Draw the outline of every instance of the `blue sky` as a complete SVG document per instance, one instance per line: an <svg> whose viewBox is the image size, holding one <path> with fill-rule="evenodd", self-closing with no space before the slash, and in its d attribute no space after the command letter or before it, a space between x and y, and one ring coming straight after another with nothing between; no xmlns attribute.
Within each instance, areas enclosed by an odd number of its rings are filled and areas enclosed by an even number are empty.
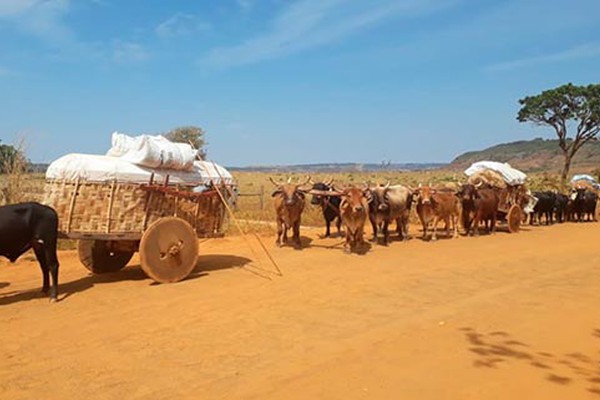
<svg viewBox="0 0 600 400"><path fill-rule="evenodd" d="M227 165L283 164L321 162L407 162L450 161L456 154L502 142L552 135L551 131L515 122L519 98L568 82L583 84L600 82L600 0L221 0L207 1L171 0L0 0L0 140L11 143L20 135L28 141L28 156L35 161L50 161L68 152L104 153L110 145L110 133L115 130L131 134L160 133L181 125L201 125L208 133L209 157Z"/></svg>

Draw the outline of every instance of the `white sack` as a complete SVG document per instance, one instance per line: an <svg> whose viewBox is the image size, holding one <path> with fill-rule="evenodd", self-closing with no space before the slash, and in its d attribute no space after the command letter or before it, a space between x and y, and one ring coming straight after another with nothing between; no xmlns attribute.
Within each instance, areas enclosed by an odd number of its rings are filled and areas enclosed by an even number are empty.
<svg viewBox="0 0 600 400"><path fill-rule="evenodd" d="M501 174L503 178L508 185L515 185L524 184L527 178L527 175L520 171L512 167L507 163L503 163L491 161L481 161L473 164L467 169L464 171L467 176L471 176L476 173L485 170L491 170Z"/></svg>
<svg viewBox="0 0 600 400"><path fill-rule="evenodd" d="M578 181L585 181L589 183L594 187L598 189L600 186L594 177L591 176L586 174L577 174L572 177L571 181L572 185Z"/></svg>
<svg viewBox="0 0 600 400"><path fill-rule="evenodd" d="M191 170L194 162L197 157L197 150L194 150L190 144L174 143L162 136L156 136L144 135L133 137L121 133L115 132L112 135L112 148L107 152L107 156L120 158L127 161L144 167L183 170Z"/></svg>
<svg viewBox="0 0 600 400"><path fill-rule="evenodd" d="M121 158L97 155L77 154L68 154L54 161L48 168L46 174L46 179L54 179L72 181L105 182L115 181L125 183L149 183L151 174L154 173L154 183L162 183L168 174L170 184L177 184L193 186L209 184L213 182L217 184L223 183L233 185L234 181L230 173L224 168L209 161L197 161L193 163L190 171L183 171L147 168L129 162Z"/></svg>

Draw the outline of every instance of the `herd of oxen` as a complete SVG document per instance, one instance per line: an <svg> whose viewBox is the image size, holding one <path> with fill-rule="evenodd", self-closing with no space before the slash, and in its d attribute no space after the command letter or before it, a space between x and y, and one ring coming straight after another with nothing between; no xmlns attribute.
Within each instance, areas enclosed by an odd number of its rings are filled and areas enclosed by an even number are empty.
<svg viewBox="0 0 600 400"><path fill-rule="evenodd" d="M488 184L473 185L469 184L436 187L419 185L417 189L402 185L381 184L373 186L365 183L362 187L352 186L337 188L332 180L315 183L309 178L303 183L279 182L269 178L276 188L272 194L276 213L277 235L276 244L280 246L288 242L287 232L290 228L293 233L292 239L294 246L301 247L300 234L301 217L305 207L307 193L312 195L311 203L321 207L326 226L325 238L331 235L331 224L335 222L339 235L343 225L345 233L345 249L349 252L356 251L363 247L365 226L368 220L372 227L372 241L377 242L382 235L382 244L387 245L390 240L389 225L395 223L399 240L410 239L408 229L410 212L414 204L423 229L423 239L437 240L437 224L443 220L447 236L459 237L459 221L467 235L478 235L480 225L484 225L488 233L495 233L497 220L500 216L499 208L501 189ZM530 224L539 223L551 224L555 222L576 221L596 221L596 207L598 196L595 191L575 186L568 195L554 191L533 192L530 196L537 201L528 216Z"/></svg>
<svg viewBox="0 0 600 400"><path fill-rule="evenodd" d="M293 245L300 247L300 224L308 193L312 195L311 204L321 206L326 225L325 237L330 235L331 224L335 222L339 235L343 224L345 235L345 249L350 252L359 250L364 244L364 228L368 219L371 224L375 242L381 234L384 246L390 241L389 225L395 223L398 237L403 241L409 238L408 226L411 209L414 204L423 228L423 238L427 239L431 230L431 240L437 240L437 226L440 220L444 222L447 236L458 237L459 219L466 235L479 235L479 225L484 224L488 232L494 233L499 209L499 189L488 185L475 186L470 184L454 187L443 187L421 186L415 189L405 186L388 184L372 186L338 188L331 181L315 183L308 179L304 183L277 182L269 178L276 187L273 194L277 218L277 239L276 244L280 246L287 242L287 230L293 229ZM43 279L42 291L50 296L51 301L56 301L58 292L58 274L59 264L57 256L58 216L54 209L38 203L30 202L0 207L0 254L13 262L28 250L33 249L42 271ZM569 195L549 191L532 193L537 202L530 216L531 223L547 223L570 221L596 220L596 205L598 197L595 191L575 187Z"/></svg>

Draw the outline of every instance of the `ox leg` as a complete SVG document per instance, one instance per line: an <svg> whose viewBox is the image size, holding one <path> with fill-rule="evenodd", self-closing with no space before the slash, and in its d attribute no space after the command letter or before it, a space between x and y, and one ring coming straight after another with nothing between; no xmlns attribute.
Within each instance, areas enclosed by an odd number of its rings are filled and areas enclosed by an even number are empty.
<svg viewBox="0 0 600 400"><path fill-rule="evenodd" d="M497 217L496 213L494 213L491 219L491 228L490 232L491 234L495 234L496 232L496 227Z"/></svg>
<svg viewBox="0 0 600 400"><path fill-rule="evenodd" d="M371 221L373 234L372 241L373 242L377 242L378 227L376 221L375 221L372 219Z"/></svg>
<svg viewBox="0 0 600 400"><path fill-rule="evenodd" d="M330 232L331 220L327 219L326 220L326 229L325 236L323 237L327 238L330 237Z"/></svg>
<svg viewBox="0 0 600 400"><path fill-rule="evenodd" d="M277 224L277 234L276 245L280 247L282 246L282 242L281 239L283 232L284 227L282 226L284 225L282 221L278 219Z"/></svg>
<svg viewBox="0 0 600 400"><path fill-rule="evenodd" d="M294 223L293 230L293 239L296 247L299 248L301 247L300 230L300 220L298 220Z"/></svg>
<svg viewBox="0 0 600 400"><path fill-rule="evenodd" d="M43 282L42 292L49 295L51 301L53 302L57 300L58 290L58 276L59 264L56 253L56 243L45 243L45 244L33 246L34 252L42 270ZM52 282L50 286L50 277Z"/></svg>
<svg viewBox="0 0 600 400"><path fill-rule="evenodd" d="M437 214L435 215L434 216L432 232L432 236L431 240L433 241L437 241L437 227L439 220L439 218Z"/></svg>
<svg viewBox="0 0 600 400"><path fill-rule="evenodd" d="M34 252L40 266L42 272L43 282L42 291L44 294L48 294L50 287L50 275L47 261L46 256L43 245L37 245L37 244L33 246Z"/></svg>
<svg viewBox="0 0 600 400"><path fill-rule="evenodd" d="M450 216L453 230L453 238L457 238L459 237L458 226L458 219L457 215L454 214Z"/></svg>
<svg viewBox="0 0 600 400"><path fill-rule="evenodd" d="M407 214L406 216L402 218L402 224L403 240L410 240L409 229L409 217Z"/></svg>
<svg viewBox="0 0 600 400"><path fill-rule="evenodd" d="M338 237L341 237L341 226L342 224L341 217L338 216L336 220L336 225Z"/></svg>
<svg viewBox="0 0 600 400"><path fill-rule="evenodd" d="M386 245L386 247L389 243L389 221L387 220L386 219L383 223L383 229L382 227L384 239L384 245Z"/></svg>

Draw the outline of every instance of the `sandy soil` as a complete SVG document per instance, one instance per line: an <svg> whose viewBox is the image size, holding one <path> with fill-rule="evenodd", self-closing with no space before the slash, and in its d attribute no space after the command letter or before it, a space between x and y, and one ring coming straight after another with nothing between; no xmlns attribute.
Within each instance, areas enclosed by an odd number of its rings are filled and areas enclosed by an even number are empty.
<svg viewBox="0 0 600 400"><path fill-rule="evenodd" d="M63 398L112 399L510 399L600 399L600 247L600 224L566 224L558 226L529 228L515 235L499 232L494 237L464 238L429 243L416 239L386 247L376 246L366 255L346 255L336 245L340 239L318 240L318 231L305 231L308 250L274 249L272 237L267 242L283 272L282 278L266 271L273 268L260 255L261 266L250 260L256 257L243 240L236 237L202 242L200 264L190 279L172 285L155 285L141 271L136 259L120 273L104 276L91 276L79 265L75 252L61 252L61 301L55 305L37 295L41 278L37 265L27 256L13 266L4 260L0 266L0 399Z"/></svg>

